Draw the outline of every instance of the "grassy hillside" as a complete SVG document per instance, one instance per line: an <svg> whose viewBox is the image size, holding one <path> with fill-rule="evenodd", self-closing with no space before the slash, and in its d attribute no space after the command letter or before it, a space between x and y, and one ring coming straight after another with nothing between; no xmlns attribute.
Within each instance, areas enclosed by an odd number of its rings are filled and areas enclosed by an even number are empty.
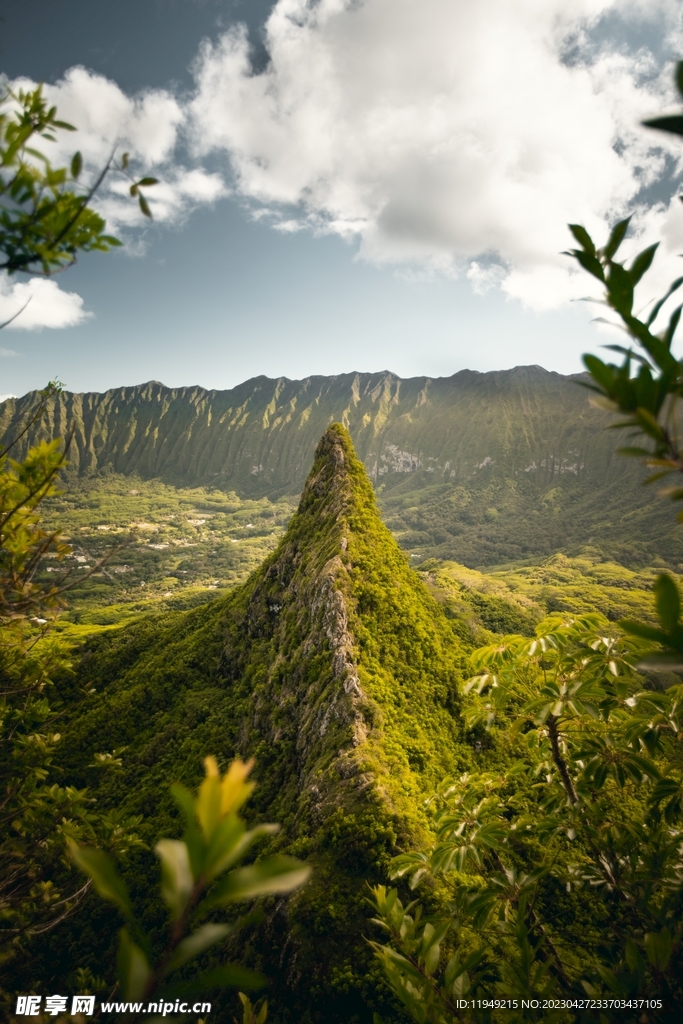
<svg viewBox="0 0 683 1024"><path fill-rule="evenodd" d="M380 519L370 482L344 428L334 425L324 435L296 513L278 546L247 582L232 593L193 610L152 617L90 639L72 683L75 691L95 688L68 727L69 744L62 749L60 768L75 786L93 782L92 751L125 747L123 769L99 785L98 800L146 816L145 838L177 833L179 826L166 791L175 778L194 786L200 777L202 755L214 752L223 764L237 755L257 757L257 786L250 813L283 823L276 847L307 857L315 866L314 880L288 904L268 905L264 922L239 952L273 978L273 1022L367 1021L370 1003L382 1003L377 972L363 936L367 931L366 879L383 881L390 856L425 833L420 801L447 771L467 768L473 757L459 718L457 690L466 649ZM99 974L110 972L117 920L104 918L95 899L87 915L46 942L35 970L45 986L58 989L77 963ZM160 914L140 879L156 870L151 855L140 857L128 869L151 926Z"/></svg>
<svg viewBox="0 0 683 1024"><path fill-rule="evenodd" d="M47 523L59 527L70 537L74 553L61 563L47 562L42 578L52 581L66 571L85 580L69 594L68 608L57 626L59 633L77 642L99 628L116 626L148 614L187 609L204 603L244 582L278 544L297 505L290 499L246 499L214 489L185 488L111 474L75 482L47 505ZM612 545L574 545L575 555L557 552L543 558L472 568L447 558L428 557L428 552L444 549L419 547L406 551L413 565L454 622L458 620L462 636L478 642L481 628L501 632L529 632L542 616L554 610L598 610L612 619L653 616L652 584L664 561L655 556L650 563L637 567L635 541L624 564L609 555ZM108 551L111 557L100 571L86 579L88 569ZM396 528L394 536L405 545L406 533ZM670 516L670 508L662 502L662 515Z"/></svg>

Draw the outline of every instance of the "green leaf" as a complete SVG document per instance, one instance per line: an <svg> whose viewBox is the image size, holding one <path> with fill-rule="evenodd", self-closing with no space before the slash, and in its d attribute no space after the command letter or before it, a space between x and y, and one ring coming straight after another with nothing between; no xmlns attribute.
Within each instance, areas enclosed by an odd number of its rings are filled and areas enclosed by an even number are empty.
<svg viewBox="0 0 683 1024"><path fill-rule="evenodd" d="M647 449L635 446L628 446L624 447L617 448L617 453L623 456L645 458L651 457L652 452Z"/></svg>
<svg viewBox="0 0 683 1024"><path fill-rule="evenodd" d="M303 884L310 875L311 869L296 858L280 855L275 855L253 865L234 870L221 882L210 896L200 905L203 911L237 901L246 900L260 895L289 892Z"/></svg>
<svg viewBox="0 0 683 1024"><path fill-rule="evenodd" d="M198 975L188 981L182 981L164 987L163 994L173 998L197 994L201 996L212 990L226 988L234 988L251 990L262 988L269 982L260 974L238 965L226 964L209 970Z"/></svg>
<svg viewBox="0 0 683 1024"><path fill-rule="evenodd" d="M672 948L672 939L669 930L665 927L658 933L649 933L645 935L644 942L645 950L650 963L660 971L664 971L667 967L670 959Z"/></svg>
<svg viewBox="0 0 683 1024"><path fill-rule="evenodd" d="M188 849L193 876L196 880L203 873L207 847L197 819L195 801L190 791L177 782L170 787L171 795L181 810L185 818L186 826L184 837Z"/></svg>
<svg viewBox="0 0 683 1024"><path fill-rule="evenodd" d="M152 219L152 214L146 199L142 194L139 194L138 199L140 209L145 216Z"/></svg>
<svg viewBox="0 0 683 1024"><path fill-rule="evenodd" d="M571 250L568 254L574 257L585 270L602 282L605 282L604 270L599 260L594 256L586 252L578 250Z"/></svg>
<svg viewBox="0 0 683 1024"><path fill-rule="evenodd" d="M642 973L644 966L643 960L639 950L633 940L629 938L626 942L625 947L625 957L630 970L638 973Z"/></svg>
<svg viewBox="0 0 683 1024"><path fill-rule="evenodd" d="M635 285L640 281L651 265L659 243L655 243L637 255L628 271L632 284Z"/></svg>
<svg viewBox="0 0 683 1024"><path fill-rule="evenodd" d="M607 288L610 305L623 317L629 317L631 313L633 304L633 285L629 274L619 263L610 263L607 279Z"/></svg>
<svg viewBox="0 0 683 1024"><path fill-rule="evenodd" d="M82 157L80 152L76 152L72 158L71 167L71 174L74 179L77 179L80 175L82 168Z"/></svg>
<svg viewBox="0 0 683 1024"><path fill-rule="evenodd" d="M672 313L667 327L662 339L667 346L670 347L682 313L683 307L679 305Z"/></svg>
<svg viewBox="0 0 683 1024"><path fill-rule="evenodd" d="M587 231L583 226L576 224L569 224L568 226L577 242L581 245L583 249L591 255L595 256L596 253L595 246L590 236Z"/></svg>
<svg viewBox="0 0 683 1024"><path fill-rule="evenodd" d="M144 177L137 182L137 186L141 186L146 187L152 186L158 183L158 179L151 177Z"/></svg>
<svg viewBox="0 0 683 1024"><path fill-rule="evenodd" d="M668 299L683 283L683 277L678 277L671 285L663 297L655 303L646 323L648 328L653 324L660 310Z"/></svg>
<svg viewBox="0 0 683 1024"><path fill-rule="evenodd" d="M654 415L646 408L639 406L635 411L635 416L642 431L655 440L660 441L662 437L662 429Z"/></svg>
<svg viewBox="0 0 683 1024"><path fill-rule="evenodd" d="M69 846L71 857L80 869L92 879L96 891L105 899L115 904L128 919L133 919L133 911L126 885L119 875L113 862L105 852L91 847L80 846L69 840Z"/></svg>
<svg viewBox="0 0 683 1024"><path fill-rule="evenodd" d="M190 961L196 958L203 952L218 942L230 933L231 927L224 924L213 924L209 923L201 927L191 935L183 940L178 946L172 959L169 963L167 969L169 973L179 968Z"/></svg>
<svg viewBox="0 0 683 1024"><path fill-rule="evenodd" d="M631 217L628 217L615 225L611 232L607 243L602 251L604 258L611 261L619 248L627 232Z"/></svg>
<svg viewBox="0 0 683 1024"><path fill-rule="evenodd" d="M122 156L121 161L121 166L123 170L127 169L129 165L129 153L125 152Z"/></svg>
<svg viewBox="0 0 683 1024"><path fill-rule="evenodd" d="M674 80L679 93L683 98L683 61L679 61L676 65L674 75Z"/></svg>
<svg viewBox="0 0 683 1024"><path fill-rule="evenodd" d="M641 123L645 126L675 134L683 135L683 115L668 115L646 120Z"/></svg>
<svg viewBox="0 0 683 1024"><path fill-rule="evenodd" d="M162 879L161 892L164 900L171 910L173 919L177 920L182 914L193 888L194 882L191 868L188 847L183 841L163 839L157 843L155 850L162 862Z"/></svg>
<svg viewBox="0 0 683 1024"><path fill-rule="evenodd" d="M244 993L239 992L238 995L243 1007L243 1020L242 1024L264 1024L267 1018L268 1003L265 999L257 1013L256 1008Z"/></svg>
<svg viewBox="0 0 683 1024"><path fill-rule="evenodd" d="M141 998L144 992L151 973L148 961L143 951L134 943L129 934L127 928L123 927L119 934L118 969L119 981L124 997L129 1000L136 1000Z"/></svg>
<svg viewBox="0 0 683 1024"><path fill-rule="evenodd" d="M243 822L235 815L229 815L220 822L212 836L204 863L204 870L207 880L212 880L243 857L256 840L262 836L277 833L280 827L273 824L265 824L258 826L252 830L245 832Z"/></svg>
<svg viewBox="0 0 683 1024"><path fill-rule="evenodd" d="M677 628L680 615L680 599L677 587L672 578L665 574L661 574L657 579L654 586L655 601L659 620L664 630L669 634L673 634Z"/></svg>
<svg viewBox="0 0 683 1024"><path fill-rule="evenodd" d="M593 378L601 387L606 394L611 395L614 387L615 377L614 370L597 357L591 354L587 354L583 356L584 364Z"/></svg>

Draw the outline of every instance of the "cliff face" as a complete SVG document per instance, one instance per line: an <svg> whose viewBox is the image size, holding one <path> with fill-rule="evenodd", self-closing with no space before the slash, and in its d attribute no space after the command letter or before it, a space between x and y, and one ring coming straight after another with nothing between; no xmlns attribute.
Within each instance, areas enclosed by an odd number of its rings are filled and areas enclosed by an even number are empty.
<svg viewBox="0 0 683 1024"><path fill-rule="evenodd" d="M184 487L199 484L237 493L245 499L299 495L313 460L317 441L333 420L345 425L375 489L388 523L402 546L417 558L436 557L458 561L472 567L547 556L561 549L574 554L587 544L633 568L661 559L674 570L683 562L683 542L668 508L651 488L641 488L642 466L614 454L619 443L630 443L606 428L611 416L589 405L589 392L573 379L532 366L485 374L463 371L449 378L402 380L389 373L313 377L300 381L259 377L228 391L207 391L200 388L170 389L155 383L98 394L61 394L50 403L44 423L29 433L25 443L74 431L69 472L87 480L95 474L106 481L107 473L131 474ZM15 437L36 399L31 395L0 404L0 437Z"/></svg>
<svg viewBox="0 0 683 1024"><path fill-rule="evenodd" d="M549 482L587 480L605 482L612 472L614 438L601 432L609 417L588 405L587 392L572 379L532 366L491 373L461 372L447 378L417 377L403 380L390 373L355 373L297 381L256 377L229 391L209 391L198 387L171 389L155 382L96 394L63 393L50 402L44 425L30 436L60 436L72 426L75 431L70 457L72 471L84 475L107 469L183 485L210 484L255 496L298 493L309 471L318 437L335 420L347 427L370 477L376 484L422 472L433 482L466 483L478 476L516 479L547 487ZM29 395L0 404L0 437L13 437L37 397Z"/></svg>
<svg viewBox="0 0 683 1024"><path fill-rule="evenodd" d="M93 749L127 746L123 774L100 793L100 800L121 799L127 811L151 814L154 833L174 827L165 804L152 799L176 778L195 785L205 753L215 752L224 763L236 755L257 757L254 816L283 823L277 847L309 857L315 868L313 881L289 903L272 904L250 951L250 959L273 978L273 1021L335 1022L372 1019L363 988L371 960L363 936L369 933L366 880L385 881L388 859L424 831L420 801L443 775L469 767L472 752L463 739L456 692L465 656L442 611L426 590L379 517L372 487L344 426L332 424L320 440L298 509L279 547L243 587L228 597L191 613L123 629L93 642L79 672L102 694L69 728L70 746L82 752L83 766L71 763L77 779Z"/></svg>

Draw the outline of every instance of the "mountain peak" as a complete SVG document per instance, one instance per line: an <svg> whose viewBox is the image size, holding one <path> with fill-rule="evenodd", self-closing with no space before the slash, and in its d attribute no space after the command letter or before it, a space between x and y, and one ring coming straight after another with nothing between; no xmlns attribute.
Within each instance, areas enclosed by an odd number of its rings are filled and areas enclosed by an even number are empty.
<svg viewBox="0 0 683 1024"><path fill-rule="evenodd" d="M464 655L456 635L379 516L371 484L344 426L334 422L323 430L298 508L280 544L244 585L226 597L151 631L144 622L119 641L131 653L122 665L114 648L110 668L104 640L94 659L104 677L114 680L88 722L88 749L113 741L130 749L125 768L133 795L140 766L153 764L157 782L188 778L208 750L226 764L236 756L255 757L257 786L250 804L255 818L281 822L282 826L274 848L308 857L314 866L312 881L285 906L278 904L253 945L253 964L286 988L273 1002L287 1002L296 1018L331 1024L370 1016L363 999L363 976L368 968L366 880L384 882L389 858L424 837L426 822L421 802L442 776L471 766L472 750L463 742L457 691ZM115 708L146 706L152 698L164 716L141 726L139 716L114 714ZM328 938L323 951L316 937L324 931Z"/></svg>
<svg viewBox="0 0 683 1024"><path fill-rule="evenodd" d="M303 489L297 515L308 520L315 518L320 520L319 528L331 517L339 533L343 532L345 519L354 511L359 512L364 507L373 510L379 523L379 514L376 508L374 490L363 465L357 457L349 431L341 423L332 423L326 430L315 449L314 462Z"/></svg>

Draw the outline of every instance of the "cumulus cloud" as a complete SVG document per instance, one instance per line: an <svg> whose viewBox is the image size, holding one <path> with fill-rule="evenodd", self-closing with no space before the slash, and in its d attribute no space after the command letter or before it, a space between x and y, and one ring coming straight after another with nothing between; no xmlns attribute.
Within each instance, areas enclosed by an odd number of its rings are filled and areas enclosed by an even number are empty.
<svg viewBox="0 0 683 1024"><path fill-rule="evenodd" d="M680 42L680 9L672 0L479 0L478 4L455 0L278 0L264 30L270 61L258 74L252 69L247 32L240 26L203 46L195 64L197 92L187 109L187 124L198 156L221 150L228 156L239 194L268 211L268 221L288 232L302 226L360 241L361 256L380 263L422 265L450 274L466 273L476 290L498 285L509 295L536 309L552 308L585 291L584 275L573 272L559 252L570 243L566 222L580 221L601 238L610 223L635 208L637 233L642 241L661 228L667 245L679 232L676 210L648 202L645 191L680 164L680 150L663 135L639 128L639 121L674 102L670 64L644 47L635 50L609 31L609 18L634 31L650 21L672 48Z"/></svg>
<svg viewBox="0 0 683 1024"><path fill-rule="evenodd" d="M176 224L199 206L213 203L228 193L223 177L200 166L185 166L181 157L186 113L180 101L167 90L149 90L133 97L126 95L115 82L82 67L72 67L59 82L43 87L47 100L57 106L59 117L77 128L75 132L58 132L56 142L40 141L39 146L55 167L68 165L74 152L79 149L84 159L83 182L93 181L114 153L118 162L123 152L129 152L131 171L135 176L152 175L159 178L159 184L145 191L156 224ZM30 299L26 308L7 328L17 330L72 327L82 323L93 315L85 311L82 297L63 289L53 280L33 279L26 283L11 281L4 273L0 278L0 323L11 318ZM111 171L90 203L106 218L108 231L121 235L131 254L144 251L144 239L139 230L150 225L129 194L130 181L123 175ZM13 82L14 87L28 89L36 85L26 78Z"/></svg>
<svg viewBox="0 0 683 1024"><path fill-rule="evenodd" d="M130 97L107 78L77 66L45 91L63 117L79 127L78 134L64 134L49 153L55 164L66 162L76 147L82 151L90 173L103 166L113 150L130 152L135 172L153 174L162 181L147 194L156 223L173 225L194 209L232 193L222 173L207 169L207 157L226 156L234 194L246 201L251 216L284 233L309 230L359 242L361 258L398 267L405 278L428 274L465 275L477 293L499 287L510 298L538 310L555 308L585 293L587 279L559 252L571 244L566 222L583 222L599 241L616 219L634 212L631 250L659 239L663 242L651 281L660 289L679 271L675 256L683 245L683 209L652 191L683 172L683 148L665 135L640 128L640 120L675 104L669 58L683 47L680 5L671 0L453 0L277 0L263 32L270 61L261 71L254 70L246 28L238 26L202 46L194 64L196 89L190 97L155 88ZM111 175L95 201L112 231L122 233L132 253L145 246L138 226L147 224L128 195L128 182ZM78 297L57 289L32 304L15 326L37 326L37 310L52 300L45 327L80 322L86 315ZM658 39L656 52L639 40ZM4 310L8 289L0 293Z"/></svg>
<svg viewBox="0 0 683 1024"><path fill-rule="evenodd" d="M198 166L186 167L182 157L186 111L181 101L168 90L151 89L130 97L114 82L83 67L72 67L59 82L43 87L47 98L57 106L60 118L75 125L77 132L59 132L56 143L43 143L42 149L56 167L67 164L76 148L82 153L86 169L91 178L103 168L114 152L119 160L123 152L130 153L131 169L136 176L151 175L159 178L160 184L149 189L146 193L155 221L168 224L176 223L198 206L212 203L229 193L221 175ZM148 224L129 194L130 181L114 171L107 177L91 204L106 218L108 230L115 232ZM35 83L19 79L14 85L30 89Z"/></svg>
<svg viewBox="0 0 683 1024"><path fill-rule="evenodd" d="M93 315L85 310L83 300L78 294L61 290L56 281L34 277L25 282L18 282L4 275L0 277L0 322L5 322L16 316L5 330L38 330L44 327L51 328L61 328L75 326L90 318ZM12 350L3 349L1 355L17 355Z"/></svg>

